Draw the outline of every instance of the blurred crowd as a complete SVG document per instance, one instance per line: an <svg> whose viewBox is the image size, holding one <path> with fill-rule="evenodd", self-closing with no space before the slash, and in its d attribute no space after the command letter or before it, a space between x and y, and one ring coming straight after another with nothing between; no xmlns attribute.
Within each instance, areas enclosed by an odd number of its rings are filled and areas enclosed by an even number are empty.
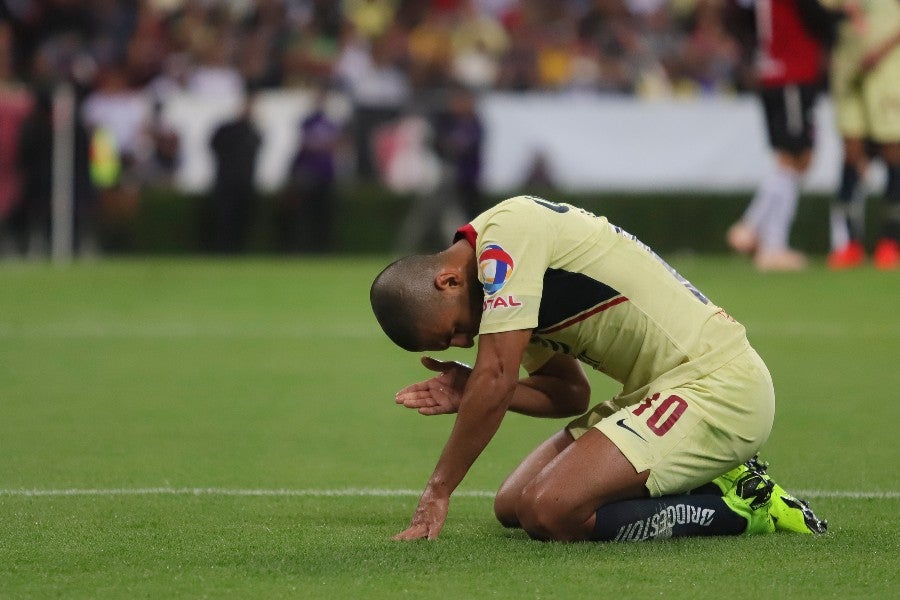
<svg viewBox="0 0 900 600"><path fill-rule="evenodd" d="M726 0L432 0L8 0L0 42L3 52L2 76L33 82L69 77L83 87L124 86L161 97L178 89L214 94L248 85L257 89L305 85L326 79L340 83L360 101L374 102L454 83L477 89L524 90L576 89L646 94L724 91L741 86L740 47L722 26Z"/></svg>
<svg viewBox="0 0 900 600"><path fill-rule="evenodd" d="M49 168L51 138L49 93L61 81L74 87L78 120L75 144L90 154L88 177L99 189L105 213L125 217L134 213L140 184L164 182L172 173L178 154L178 140L160 118L160 109L173 95L184 92L217 101L275 89L338 90L351 101L358 176L368 179L378 176L377 157L367 156L378 127L413 106L444 106L446 139L436 144L461 161L456 189L473 191L481 132L471 113L471 100L453 100L455 91L555 91L649 96L724 94L749 88L750 58L746 45L726 25L730 0L282 0L8 0L0 8L0 217L24 232L47 220L47 202L37 202L36 214L12 213L20 195L50 193L30 190L27 176ZM322 113L309 128L328 132L317 170L333 177L334 165L322 163L337 146L333 126ZM232 137L248 146L235 150L237 165L255 161L260 142L247 132ZM82 186L76 186L76 210L90 201L80 198ZM314 189L307 180L288 186L292 189ZM31 186L49 185L36 174ZM435 103L435 89L449 91ZM24 159L33 161L27 169L18 168ZM245 208L231 210L231 220ZM25 157L29 143L35 155ZM225 150L213 150L223 161Z"/></svg>

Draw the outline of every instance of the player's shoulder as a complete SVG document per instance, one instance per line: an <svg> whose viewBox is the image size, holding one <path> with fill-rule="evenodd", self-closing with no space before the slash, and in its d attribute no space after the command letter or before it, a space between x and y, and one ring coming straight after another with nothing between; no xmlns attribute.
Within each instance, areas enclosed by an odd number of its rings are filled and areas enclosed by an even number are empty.
<svg viewBox="0 0 900 600"><path fill-rule="evenodd" d="M528 195L519 195L504 199L493 206L486 212L500 212L513 211L528 210L534 207L536 197Z"/></svg>
<svg viewBox="0 0 900 600"><path fill-rule="evenodd" d="M519 195L500 201L482 214L491 216L502 215L522 215L533 219L535 214L549 216L553 214L564 214L581 209L565 203L556 202L534 195Z"/></svg>
<svg viewBox="0 0 900 600"><path fill-rule="evenodd" d="M483 231L484 227L488 225L498 225L512 222L518 224L519 221L524 221L533 220L533 217L529 217L533 203L528 196L517 196L508 198L497 203L484 211L472 221L478 231Z"/></svg>
<svg viewBox="0 0 900 600"><path fill-rule="evenodd" d="M522 234L543 235L550 235L561 230L590 228L594 230L598 228L604 229L608 223L606 218L570 204L557 202L533 195L520 195L505 199L479 215L472 223L475 229L481 233L489 229L497 228L516 231Z"/></svg>

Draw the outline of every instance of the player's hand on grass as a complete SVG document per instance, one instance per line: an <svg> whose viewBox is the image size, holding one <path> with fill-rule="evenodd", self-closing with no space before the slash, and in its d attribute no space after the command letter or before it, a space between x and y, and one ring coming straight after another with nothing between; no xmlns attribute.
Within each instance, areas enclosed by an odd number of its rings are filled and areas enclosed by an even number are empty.
<svg viewBox="0 0 900 600"><path fill-rule="evenodd" d="M444 524L449 508L449 497L437 496L426 489L421 498L408 528L392 537L392 539L399 541L422 539L432 540L437 538Z"/></svg>
<svg viewBox="0 0 900 600"><path fill-rule="evenodd" d="M395 401L408 408L417 409L420 414L427 415L449 414L457 412L465 385L471 372L471 368L457 361L441 361L425 356L420 360L425 367L440 374L427 380L413 384L402 389L395 395Z"/></svg>

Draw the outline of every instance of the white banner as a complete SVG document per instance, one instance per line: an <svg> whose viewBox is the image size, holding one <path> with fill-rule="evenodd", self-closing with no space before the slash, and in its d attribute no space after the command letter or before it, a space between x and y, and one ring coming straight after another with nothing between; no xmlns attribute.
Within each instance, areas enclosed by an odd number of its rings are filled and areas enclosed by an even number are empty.
<svg viewBox="0 0 900 600"><path fill-rule="evenodd" d="M720 191L753 189L772 163L772 152L768 149L763 111L756 96L686 100L645 101L625 98L495 95L483 99L481 109L489 133L486 148L485 186L491 190L511 189L520 185L537 155L545 159L551 178L563 189L582 191L601 190L693 190ZM820 101L816 112L817 136L814 160L806 179L806 189L832 191L839 177L842 153L830 102Z"/></svg>
<svg viewBox="0 0 900 600"><path fill-rule="evenodd" d="M481 99L478 107L486 129L483 181L486 190L499 193L520 188L538 156L545 160L552 182L569 191L670 191L679 190L718 191L753 190L773 161L767 145L762 108L755 95L724 98L648 101L630 98L579 95L489 94ZM238 99L201 100L190 96L177 96L165 106L164 119L181 137L181 158L175 182L183 191L200 192L210 188L214 165L208 144L214 128L238 109ZM261 94L253 112L264 139L256 178L261 189L272 191L282 186L298 143L298 125L310 107L310 95L300 92L284 91ZM821 100L817 108L817 141L812 167L806 178L805 190L833 192L838 180L842 153L830 102ZM346 100L335 96L331 110L341 121L348 121L351 109Z"/></svg>

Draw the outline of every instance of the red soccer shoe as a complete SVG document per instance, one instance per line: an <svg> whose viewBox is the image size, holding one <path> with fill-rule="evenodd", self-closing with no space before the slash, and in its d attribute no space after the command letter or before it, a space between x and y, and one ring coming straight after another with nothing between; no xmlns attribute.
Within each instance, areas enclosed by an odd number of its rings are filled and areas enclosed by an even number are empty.
<svg viewBox="0 0 900 600"><path fill-rule="evenodd" d="M865 251L861 243L857 241L850 241L847 245L840 249L832 252L828 255L827 262L828 267L833 270L842 270L849 269L861 266L865 260Z"/></svg>
<svg viewBox="0 0 900 600"><path fill-rule="evenodd" d="M884 238L879 241L875 249L873 256L873 261L876 268L880 270L893 270L900 267L900 244L895 240Z"/></svg>

